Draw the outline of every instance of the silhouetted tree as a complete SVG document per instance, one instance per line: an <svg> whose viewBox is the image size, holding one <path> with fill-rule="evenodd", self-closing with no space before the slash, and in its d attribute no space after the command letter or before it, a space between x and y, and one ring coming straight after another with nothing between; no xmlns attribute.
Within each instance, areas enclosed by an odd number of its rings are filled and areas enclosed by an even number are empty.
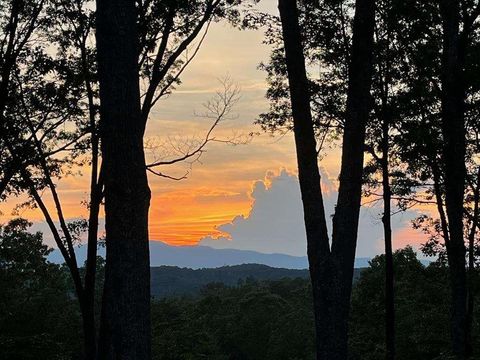
<svg viewBox="0 0 480 360"><path fill-rule="evenodd" d="M467 290L465 266L465 247L463 235L463 203L466 172L465 165L465 155L466 151L464 115L465 109L465 86L463 78L463 73L466 43L462 44L460 29L460 22L461 0L445 0L440 2L440 9L443 30L442 63L441 81L442 85L441 100L442 105L441 118L443 141L443 151L442 156L445 163L445 205L449 228L449 240L446 244L448 256L448 261L451 272L452 302L452 340L453 352L457 357L462 359L466 357L466 318ZM464 34L467 38L462 41L467 41L469 34Z"/></svg>
<svg viewBox="0 0 480 360"><path fill-rule="evenodd" d="M79 230L85 229L83 222L69 223L65 218L61 199L56 186L57 181L71 172L71 167L85 163L82 158L88 150L92 149L92 188L96 189L98 154L96 140L96 114L92 84L92 62L88 60L91 49L87 46L92 22L92 11L83 12L84 1L68 2L47 2L43 12L44 24L33 33L32 39L25 44L24 54L19 60L11 81L10 98L3 115L14 132L3 132L1 138L14 161L19 164L9 182L10 195L25 191L31 197L23 206L38 207L44 216L59 249L72 276L76 296L79 302L84 326L85 353L88 358L93 358L95 353L95 324L93 307L97 230L97 226L88 226L90 245L94 255L89 257L88 271L83 280L80 275L74 249L79 239ZM98 218L99 201L97 195L90 203L90 218ZM84 102L85 87L90 88L89 97ZM52 209L47 204L47 195L52 199ZM77 24L79 14L86 15Z"/></svg>
<svg viewBox="0 0 480 360"><path fill-rule="evenodd" d="M410 26L403 31L404 46L410 59L405 65L404 78L406 86L403 91L402 112L405 119L402 126L403 137L400 152L409 166L407 171L421 186L416 196L436 205L439 219L435 222L446 248L446 256L451 274L452 308L452 352L462 359L469 350L468 331L470 320L467 308L467 293L473 294L473 290L468 290L465 268L465 239L472 239L472 255L477 223L474 219L475 187L478 169L472 160L479 151L475 140L478 126L478 95L477 64L472 55L477 52L478 32L476 23L480 9L476 3L467 1L442 1L439 12L437 2L412 3L413 7L409 10ZM421 217L415 226L425 228L425 217ZM424 40L418 37L419 33L426 34ZM431 241L426 250L432 247Z"/></svg>
<svg viewBox="0 0 480 360"><path fill-rule="evenodd" d="M141 115L138 69L138 49L140 48L137 23L137 9L133 0L118 1L101 0L97 2L97 31L98 71L100 91L100 132L104 173L106 246L107 250L105 283L100 334L99 359L149 359L151 355L150 318L150 286L148 232L148 212L150 200L150 190L148 184L143 143L144 126Z"/></svg>
<svg viewBox="0 0 480 360"><path fill-rule="evenodd" d="M374 80L372 87L374 102L372 117L367 132L368 136L366 149L371 157L366 165L366 181L365 194L368 202L374 202L391 192L391 199L397 201L398 210L404 210L421 204L436 204L444 233L448 240L448 221L445 209L444 167L441 152L442 137L440 121L441 93L440 85L442 34L441 19L435 2L411 2L383 1L378 3L378 9L375 36L375 57ZM341 118L345 107L342 92L346 82L342 70L349 55L350 33L349 2L322 2L320 9L313 9L307 2L302 4L301 22L307 60L321 68L318 74L313 75L313 67L308 67L312 74L309 83L311 94L311 105L320 155L325 147L326 140L331 140L334 145L343 126ZM477 63L473 54L477 53L478 28L475 15L476 3L464 2L462 19L468 38L469 50L465 66L466 75L467 103L465 112L467 181L464 198L463 221L465 242L469 248L469 264L474 262L478 215L475 204L478 167L474 160L478 153L478 120L478 76ZM282 57L283 49L274 33L276 19L270 19L270 27L267 33L267 42L275 46L269 64L261 64L268 74L269 88L266 95L271 101L270 111L261 115L258 121L264 129L284 132L291 129L291 112L287 96L289 87L284 80L286 71ZM471 313L474 290L468 290L468 313ZM388 246L388 224L384 224L386 244ZM391 272L385 285L392 287ZM467 316L467 330L471 323L471 316ZM396 14L392 23L389 12ZM384 189L381 194L376 192L380 187ZM469 287L474 286L474 281L469 281ZM392 320L387 320L391 331ZM390 268L391 260L385 263ZM390 301L389 312L393 313Z"/></svg>
<svg viewBox="0 0 480 360"><path fill-rule="evenodd" d="M104 182L107 256L105 282L104 303L102 311L100 358L150 358L150 350L148 215L150 193L146 173L147 165L145 159L143 139L150 110L160 98L171 91L187 65L192 61L206 33L201 38L193 54L184 60L179 59L188 51L190 45L213 20L226 15L229 4L219 0L210 0L196 4L172 2L142 2L137 8L135 1L116 2L99 0L97 4L97 42L100 90L101 136ZM216 110L215 127L232 105L233 92L226 97ZM206 141L201 143L197 151L189 152L174 162L197 156L209 140L211 129L207 134ZM139 83L140 77L147 80L146 91L141 98ZM157 162L147 166L149 170L166 163ZM169 48L173 42L177 47Z"/></svg>
<svg viewBox="0 0 480 360"><path fill-rule="evenodd" d="M0 8L0 35L2 39L0 46L0 134L19 139L21 131L14 124L5 117L6 107L12 102L13 78L18 72L21 65L29 55L29 43L39 29L46 25L47 19L45 15L45 6L47 1L41 0L28 2L12 0L3 2ZM2 136L1 145L4 150L0 159L0 199L5 197L4 191L10 186L10 181L24 164L29 162L28 150L24 147L22 142L18 141L15 145L5 141L5 136ZM12 156L18 151L26 154L22 157L16 157Z"/></svg>
<svg viewBox="0 0 480 360"><path fill-rule="evenodd" d="M7 74L8 64L14 64L9 81L9 93L2 115L7 121L2 123L9 131L2 131L0 141L6 145L2 153L2 171L2 191L4 196L27 192L31 198L22 206L38 207L43 214L47 223L71 273L83 319L86 358L94 359L96 350L96 326L94 296L97 257L98 221L104 190L98 123L98 92L95 40L92 36L95 19L93 0L62 1L48 1L48 7L42 7L46 2L41 1L28 5L12 2L16 6L1 8L12 12L10 21L19 22L21 30L17 35L15 27L5 24L5 39L11 38L11 42L18 47L13 53L18 61L10 60L8 48L4 53L3 74ZM180 82L180 75L197 53L206 35L210 22L228 18L234 21L235 15L234 6L222 1L179 2L163 3L153 1L139 5L139 14L135 17L141 28L139 36L141 58L137 70L137 78L143 79L152 98L142 116L145 123L152 105L163 96L169 95ZM88 220L69 224L65 218L62 199L56 186L62 178L70 174L72 166L88 166L90 174L90 198L88 202ZM238 96L235 86L225 84L223 96L207 115L213 123L202 142L190 143L187 152L169 159L156 160L147 167L153 174L170 178L156 168L185 160L196 161L211 141L221 141L212 135L216 126L227 117ZM75 256L74 248L79 239L79 232L87 232L88 257L85 271L80 272ZM173 22L175 26L165 30L164 22ZM47 195L51 198L53 206L48 206ZM200 41L194 44L200 34Z"/></svg>
<svg viewBox="0 0 480 360"><path fill-rule="evenodd" d="M317 358L340 359L347 359L348 347L348 320L361 195L366 125L371 108L370 89L372 78L372 55L374 23L374 1L366 0L358 0L356 4L349 72L346 112L343 137L339 195L333 222L333 231L332 244L330 248L323 202L318 165L316 142L310 106L310 97L296 3L288 0L279 0L279 6L285 49L285 53L294 126L294 131L307 237L307 247L313 292L317 347Z"/></svg>

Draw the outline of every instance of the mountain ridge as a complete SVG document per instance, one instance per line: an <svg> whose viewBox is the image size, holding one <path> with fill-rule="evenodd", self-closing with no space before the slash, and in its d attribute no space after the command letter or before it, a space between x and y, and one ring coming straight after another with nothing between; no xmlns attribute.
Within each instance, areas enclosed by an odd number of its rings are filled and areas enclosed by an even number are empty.
<svg viewBox="0 0 480 360"><path fill-rule="evenodd" d="M226 266L215 268L205 268L199 269L181 268L174 266L167 266L151 267L151 293L153 297L157 298L189 296L196 296L200 294L202 289L210 284L221 284L228 287L235 286L248 281L274 281L288 278L291 279L308 279L309 273L307 269L295 269L275 268L260 264L244 264L240 265ZM355 274L359 273L359 270L355 269Z"/></svg>
<svg viewBox="0 0 480 360"><path fill-rule="evenodd" d="M261 264L276 268L295 269L308 269L308 261L306 256L302 257L276 253L270 254L262 253L251 250L225 249L218 249L202 245L196 246L172 246L160 241L151 240L150 243L150 257L151 267L166 266L176 266L182 268L198 269L207 268L219 268L225 266L230 266L246 264ZM80 246L75 249L78 263L83 264L86 258L86 246ZM48 257L49 261L56 263L63 263L63 258L57 248ZM368 267L370 258L357 258L355 261L355 268ZM99 248L98 253L100 256L105 257L105 248Z"/></svg>

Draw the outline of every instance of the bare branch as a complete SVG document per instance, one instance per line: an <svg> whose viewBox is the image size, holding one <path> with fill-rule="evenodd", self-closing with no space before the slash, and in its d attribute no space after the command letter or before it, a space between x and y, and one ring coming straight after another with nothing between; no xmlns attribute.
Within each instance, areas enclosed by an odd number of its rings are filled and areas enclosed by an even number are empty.
<svg viewBox="0 0 480 360"><path fill-rule="evenodd" d="M155 97L155 94L160 83L165 77L180 56L187 50L189 45L194 41L205 25L210 21L215 10L222 0L211 0L208 2L203 16L196 26L191 32L172 53L164 63L162 67L161 65L163 59L155 58L156 65L152 71L152 75L143 101L142 110L143 120L146 124L148 117L148 115L153 105L152 102ZM156 55L159 55L163 57L162 52Z"/></svg>
<svg viewBox="0 0 480 360"><path fill-rule="evenodd" d="M206 151L206 146L211 142L219 142L234 145L242 143L233 139L218 139L213 134L214 131L222 121L235 118L230 115L234 107L240 99L240 91L239 87L232 83L231 79L227 77L220 81L223 87L222 91L217 91L215 96L204 105L205 113L197 115L207 119L212 119L213 122L200 142L194 142L187 145L187 149L183 150L171 142L169 145L180 155L172 159L162 160L158 159L147 165L147 169L151 169L159 166L172 165L180 162L189 161L193 163L199 160L200 156Z"/></svg>
<svg viewBox="0 0 480 360"><path fill-rule="evenodd" d="M191 56L187 57L187 59L175 75L170 78L167 82L160 90L156 96L151 102L150 109L164 96L169 93L169 90L174 83L177 82L181 75L187 67L196 56L199 52L200 48L204 41L208 32L211 22L210 20L206 27L204 32Z"/></svg>
<svg viewBox="0 0 480 360"><path fill-rule="evenodd" d="M165 178L172 180L178 181L186 179L189 173L188 170L183 176L177 177L175 177L167 175L158 171L156 171L150 168L147 168L147 171L157 176Z"/></svg>

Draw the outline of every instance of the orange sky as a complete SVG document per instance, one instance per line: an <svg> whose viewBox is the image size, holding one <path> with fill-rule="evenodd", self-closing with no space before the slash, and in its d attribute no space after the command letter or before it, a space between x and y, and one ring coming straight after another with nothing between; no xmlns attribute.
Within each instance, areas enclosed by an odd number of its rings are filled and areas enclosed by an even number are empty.
<svg viewBox="0 0 480 360"><path fill-rule="evenodd" d="M283 167L296 174L296 164L293 140L291 134L279 139L265 134L252 139L249 144L234 146L216 143L211 145L201 159L201 163L177 165L171 168L165 168L161 171L176 176L189 171L188 180L175 181L149 176L152 195L150 218L150 238L176 245L196 244L203 237L209 235L222 235L215 227L229 222L237 215L248 215L252 205L251 190L255 181L264 179L268 171L278 172ZM210 120L196 117L195 113L202 113L202 104L210 99L220 86L217 79L227 74L241 89L241 98L235 109L238 118L224 122L216 131L216 137L225 138L261 130L252 124L257 115L267 109L268 104L264 97L266 86L264 79L265 74L257 69L258 64L268 58L268 48L261 44L263 34L259 31L239 32L221 24L214 24L200 53L183 76L183 84L171 97L160 102L151 113L146 136L148 142L183 141L188 138L201 136L210 127ZM59 191L67 218L86 217L86 211L81 204L88 196L88 169L85 173L63 179L59 185ZM338 172L339 155L337 149L322 161L322 166L334 177ZM11 209L22 199L11 199L0 205L1 220L5 221L11 217ZM407 225L400 234L399 244L420 241ZM23 210L19 214L34 221L42 221L38 211ZM235 47L230 46L234 40Z"/></svg>

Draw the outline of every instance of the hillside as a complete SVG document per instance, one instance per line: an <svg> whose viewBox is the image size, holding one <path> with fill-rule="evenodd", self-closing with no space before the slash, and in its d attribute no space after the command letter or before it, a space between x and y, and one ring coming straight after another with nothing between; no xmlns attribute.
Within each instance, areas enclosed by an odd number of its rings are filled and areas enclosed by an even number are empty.
<svg viewBox="0 0 480 360"><path fill-rule="evenodd" d="M211 283L222 283L228 286L234 286L248 279L260 281L269 280L279 280L283 278L308 278L309 274L307 269L301 270L297 269L275 268L259 264L243 264L245 265L227 266L216 268L193 269L168 266L151 267L151 287L152 295L157 298L190 295L197 295L204 286ZM355 278L359 275L361 269L355 269Z"/></svg>

